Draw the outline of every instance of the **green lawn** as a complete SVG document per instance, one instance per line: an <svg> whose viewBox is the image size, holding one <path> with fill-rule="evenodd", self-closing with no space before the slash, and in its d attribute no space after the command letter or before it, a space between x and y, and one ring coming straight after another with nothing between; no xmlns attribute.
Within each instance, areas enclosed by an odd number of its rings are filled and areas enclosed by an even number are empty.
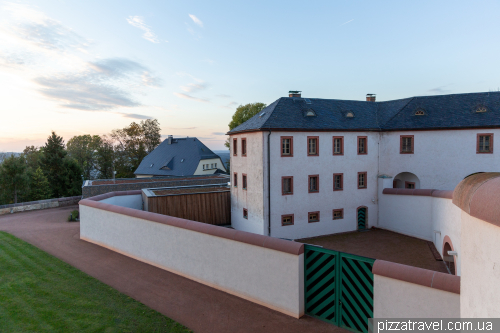
<svg viewBox="0 0 500 333"><path fill-rule="evenodd" d="M0 332L191 332L190 330L144 305L106 285L58 259L7 233L0 232Z"/></svg>

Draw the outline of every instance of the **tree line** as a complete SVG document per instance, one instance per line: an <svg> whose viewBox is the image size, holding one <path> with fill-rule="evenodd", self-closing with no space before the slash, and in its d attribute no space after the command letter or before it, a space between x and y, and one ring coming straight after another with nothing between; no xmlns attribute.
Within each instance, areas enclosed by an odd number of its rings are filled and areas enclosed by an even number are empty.
<svg viewBox="0 0 500 333"><path fill-rule="evenodd" d="M63 138L52 132L43 147L27 146L19 156L13 155L4 158L0 156L1 163L0 168L0 205L14 203L81 195L81 190L84 180L97 179L111 179L116 171L116 178L134 178L134 172L144 157L157 147L161 142L160 125L156 119L148 119L139 123L133 122L125 128L112 130L109 135L81 135L72 137L65 145Z"/></svg>

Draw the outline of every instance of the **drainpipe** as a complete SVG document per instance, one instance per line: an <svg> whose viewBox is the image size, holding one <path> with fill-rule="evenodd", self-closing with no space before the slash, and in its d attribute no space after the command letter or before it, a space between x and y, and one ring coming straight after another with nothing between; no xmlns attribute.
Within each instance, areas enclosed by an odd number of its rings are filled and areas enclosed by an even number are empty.
<svg viewBox="0 0 500 333"><path fill-rule="evenodd" d="M271 196L270 183L271 185L270 178L270 140L271 130L269 130L267 144L267 164L268 170L268 236L271 236Z"/></svg>

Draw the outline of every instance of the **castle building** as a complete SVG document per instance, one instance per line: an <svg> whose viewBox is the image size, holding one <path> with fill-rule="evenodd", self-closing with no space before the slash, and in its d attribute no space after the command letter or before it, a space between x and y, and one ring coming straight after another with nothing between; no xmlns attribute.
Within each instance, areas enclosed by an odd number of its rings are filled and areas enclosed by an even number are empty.
<svg viewBox="0 0 500 333"><path fill-rule="evenodd" d="M381 183L397 188L453 190L460 181L474 173L499 171L499 153L494 152L494 138L500 136L500 92L474 93L416 97L390 101L377 102L372 94L367 95L366 101L303 98L300 92L294 91L287 97L280 98L243 124L230 131L231 153L231 221L233 228L254 233L289 239L297 239L365 229L378 225L378 199Z"/></svg>

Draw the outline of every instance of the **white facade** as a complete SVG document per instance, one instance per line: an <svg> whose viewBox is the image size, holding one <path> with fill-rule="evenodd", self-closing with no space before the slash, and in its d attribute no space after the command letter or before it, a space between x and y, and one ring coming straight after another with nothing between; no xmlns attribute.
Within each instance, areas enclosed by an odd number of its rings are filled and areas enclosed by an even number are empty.
<svg viewBox="0 0 500 333"><path fill-rule="evenodd" d="M208 159L200 160L199 164L193 175L210 175L214 174L217 170L218 169L225 171L226 171L226 169L221 159L219 158L216 158L212 159Z"/></svg>
<svg viewBox="0 0 500 333"><path fill-rule="evenodd" d="M495 137L500 137L500 129L477 129L472 130L439 130L417 131L375 132L316 132L296 131L292 132L276 131L269 132L261 131L231 135L231 145L237 139L238 147L236 156L231 146L231 180L234 186L234 173L238 176L238 188L232 187L232 224L234 228L260 234L269 235L269 218L271 222L270 235L274 237L297 239L357 230L357 208L367 207L367 228L378 225L378 175L386 175L392 186L404 187L410 183L417 188L428 189L451 190L467 176L474 173L499 171L500 158L498 153L476 153L477 134L493 133L493 148ZM293 137L293 157L281 157L281 140L282 136ZM319 140L319 156L307 156L307 136L316 136ZM401 135L413 135L413 154L400 153ZM293 176L293 195L282 195L282 177ZM308 193L308 175L319 175L319 192ZM343 155L333 155L333 136L343 136ZM359 155L357 149L357 136L367 136L368 154ZM343 174L343 191L333 191L333 176L336 172ZM367 187L362 190L357 188L358 172L367 172ZM282 226L281 217L293 213L294 225ZM320 212L320 222L308 223L308 212ZM333 220L333 209L343 209L343 219ZM246 139L247 156L241 156L241 139ZM242 174L247 176L247 190L242 189ZM270 140L270 173L268 169L268 136ZM438 241L433 238L440 237L432 234L421 238ZM243 209L247 210L249 218L244 218ZM270 192L268 192L268 179L270 175Z"/></svg>

